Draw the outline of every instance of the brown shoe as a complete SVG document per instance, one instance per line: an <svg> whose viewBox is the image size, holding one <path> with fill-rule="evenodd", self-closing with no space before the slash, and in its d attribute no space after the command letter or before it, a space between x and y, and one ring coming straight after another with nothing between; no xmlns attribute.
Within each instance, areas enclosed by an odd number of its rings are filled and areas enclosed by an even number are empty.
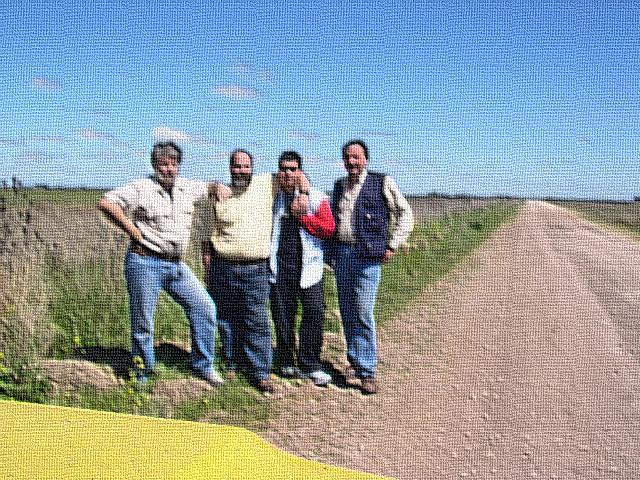
<svg viewBox="0 0 640 480"><path fill-rule="evenodd" d="M357 386L359 379L356 374L354 369L352 368L347 368L344 372L345 381L347 385L353 386Z"/></svg>
<svg viewBox="0 0 640 480"><path fill-rule="evenodd" d="M272 382L270 379L266 378L266 379L259 380L255 385L256 389L263 393L273 393L274 391L274 387Z"/></svg>
<svg viewBox="0 0 640 480"><path fill-rule="evenodd" d="M363 394L367 395L376 394L378 391L378 386L376 380L372 377L367 377L369 378L364 378L362 379L361 390Z"/></svg>

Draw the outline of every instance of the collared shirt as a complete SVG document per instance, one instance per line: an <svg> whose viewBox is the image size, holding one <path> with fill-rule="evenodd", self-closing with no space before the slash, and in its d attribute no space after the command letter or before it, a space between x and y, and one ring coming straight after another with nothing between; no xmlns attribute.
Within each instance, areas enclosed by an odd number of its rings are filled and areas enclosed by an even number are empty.
<svg viewBox="0 0 640 480"><path fill-rule="evenodd" d="M234 193L232 197L221 202L214 202L214 215L211 241L216 254L228 261L248 261L269 259L270 253L270 244L272 225L272 208L275 188L273 176L269 174L254 174L251 179L249 186L245 189Z"/></svg>
<svg viewBox="0 0 640 480"><path fill-rule="evenodd" d="M139 229L143 239L141 243L151 250L164 255L181 257L185 254L190 236L190 231L195 203L208 195L208 183L180 178L176 178L171 195L152 177L137 180L106 193L103 198L119 205Z"/></svg>
<svg viewBox="0 0 640 480"><path fill-rule="evenodd" d="M387 246L395 250L407 240L413 228L413 214L409 203L401 192L392 177L385 175L383 182L383 195L390 214L390 235ZM348 178L344 178L340 181L346 182L342 197L338 201L336 216L338 227L335 237L341 242L351 244L357 243L353 231L353 214L357 200L367 175L366 168L360 175L356 184L349 188Z"/></svg>

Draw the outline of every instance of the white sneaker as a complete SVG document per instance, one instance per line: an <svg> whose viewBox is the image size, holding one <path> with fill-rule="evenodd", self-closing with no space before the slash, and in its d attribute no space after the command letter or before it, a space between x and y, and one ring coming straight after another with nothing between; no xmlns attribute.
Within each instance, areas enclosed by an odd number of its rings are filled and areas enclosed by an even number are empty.
<svg viewBox="0 0 640 480"><path fill-rule="evenodd" d="M317 386L322 386L326 385L332 381L332 377L324 371L320 370L316 370L307 374L303 374L303 378L311 379L313 383Z"/></svg>
<svg viewBox="0 0 640 480"><path fill-rule="evenodd" d="M301 376L301 372L300 371L297 367L293 366L284 366L280 368L280 370L281 376L285 378L297 378Z"/></svg>
<svg viewBox="0 0 640 480"><path fill-rule="evenodd" d="M212 371L205 373L197 373L196 376L202 380L203 380L213 387L217 387L223 384L224 380L214 371Z"/></svg>

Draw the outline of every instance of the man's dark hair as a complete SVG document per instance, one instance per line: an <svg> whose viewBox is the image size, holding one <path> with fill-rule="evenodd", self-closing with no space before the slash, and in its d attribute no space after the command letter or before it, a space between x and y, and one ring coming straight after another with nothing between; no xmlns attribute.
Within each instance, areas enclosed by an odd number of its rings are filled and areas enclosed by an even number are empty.
<svg viewBox="0 0 640 480"><path fill-rule="evenodd" d="M165 157L176 159L177 163L180 164L182 160L182 150L174 142L169 141L165 142L160 142L155 144L152 150L151 155L151 159L152 165L155 165L158 160Z"/></svg>
<svg viewBox="0 0 640 480"><path fill-rule="evenodd" d="M369 158L369 154L368 149L364 141L357 139L353 140L351 140L345 144L342 148L342 156L344 157L346 153L346 150L352 145L358 145L363 148L365 158L368 162Z"/></svg>
<svg viewBox="0 0 640 480"><path fill-rule="evenodd" d="M232 166L234 162L234 158L236 154L240 153L244 153L245 154L249 157L250 161L250 165L253 169L253 156L247 151L243 149L236 149L230 153L230 166Z"/></svg>
<svg viewBox="0 0 640 480"><path fill-rule="evenodd" d="M282 162L286 162L295 161L297 164L298 169L302 169L302 159L300 155L296 152L294 151L284 151L280 156L278 162L278 164L279 168L282 163Z"/></svg>

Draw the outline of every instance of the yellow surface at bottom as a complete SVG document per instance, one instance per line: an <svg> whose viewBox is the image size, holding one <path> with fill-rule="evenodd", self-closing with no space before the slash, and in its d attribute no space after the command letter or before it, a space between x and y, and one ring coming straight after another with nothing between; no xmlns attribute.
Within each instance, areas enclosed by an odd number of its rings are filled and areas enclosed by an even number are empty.
<svg viewBox="0 0 640 480"><path fill-rule="evenodd" d="M299 458L274 448L254 434L241 428L153 418L96 411L4 401L0 401L0 477L7 479L206 479L370 479L379 477L329 466Z"/></svg>

